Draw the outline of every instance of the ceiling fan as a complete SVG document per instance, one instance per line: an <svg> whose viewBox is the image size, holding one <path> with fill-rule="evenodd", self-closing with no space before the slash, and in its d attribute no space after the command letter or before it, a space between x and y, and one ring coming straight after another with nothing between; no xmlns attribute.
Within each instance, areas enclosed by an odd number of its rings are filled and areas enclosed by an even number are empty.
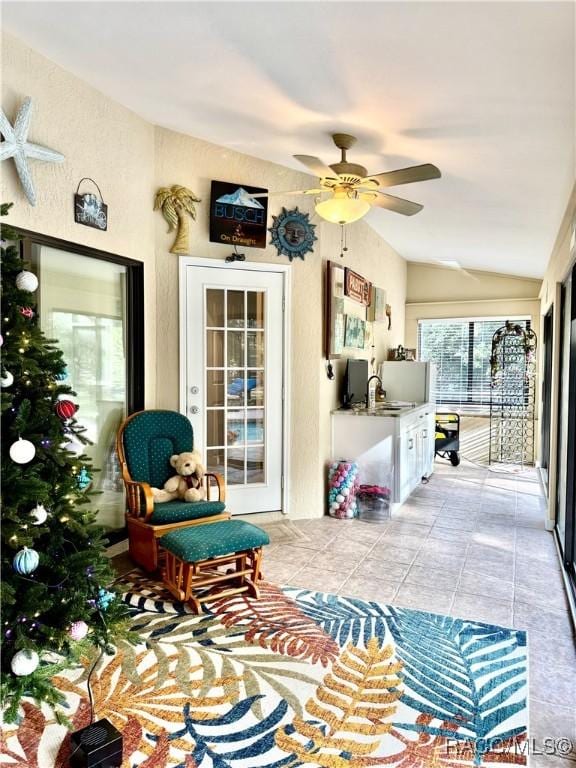
<svg viewBox="0 0 576 768"><path fill-rule="evenodd" d="M320 158L307 155L294 155L308 170L313 172L319 179L319 188L292 191L274 194L296 195L300 194L318 196L328 192L332 193L330 197L317 203L316 210L321 217L334 223L345 224L360 219L373 207L384 208L410 217L422 210L423 205L385 193L382 189L394 186L442 177L440 170L432 164L424 164L382 173L368 175L366 167L347 161L347 152L358 140L350 134L336 133L331 136L335 145L341 152L341 158L339 162L327 166ZM265 196L257 193L254 197Z"/></svg>

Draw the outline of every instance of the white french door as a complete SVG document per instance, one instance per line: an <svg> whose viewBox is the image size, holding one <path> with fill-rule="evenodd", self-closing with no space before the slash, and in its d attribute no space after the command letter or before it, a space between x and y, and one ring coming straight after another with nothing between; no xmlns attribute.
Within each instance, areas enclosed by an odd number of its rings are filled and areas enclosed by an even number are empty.
<svg viewBox="0 0 576 768"><path fill-rule="evenodd" d="M253 265L243 267L205 266L187 262L184 258L181 271L183 308L182 361L182 407L193 425L195 446L203 453L207 469L224 475L227 487L227 508L234 514L281 510L283 498L283 400L284 378L284 290L285 272L260 270Z"/></svg>

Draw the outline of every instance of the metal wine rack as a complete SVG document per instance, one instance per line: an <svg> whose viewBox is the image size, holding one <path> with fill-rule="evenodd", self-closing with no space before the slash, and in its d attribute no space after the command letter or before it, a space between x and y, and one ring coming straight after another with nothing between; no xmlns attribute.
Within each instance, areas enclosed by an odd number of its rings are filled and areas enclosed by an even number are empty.
<svg viewBox="0 0 576 768"><path fill-rule="evenodd" d="M520 325L507 321L505 325L499 328L492 337L491 370L490 428L489 463L513 464L518 466L533 465L535 458L535 404L536 382L536 357L537 337L533 330L524 328Z"/></svg>

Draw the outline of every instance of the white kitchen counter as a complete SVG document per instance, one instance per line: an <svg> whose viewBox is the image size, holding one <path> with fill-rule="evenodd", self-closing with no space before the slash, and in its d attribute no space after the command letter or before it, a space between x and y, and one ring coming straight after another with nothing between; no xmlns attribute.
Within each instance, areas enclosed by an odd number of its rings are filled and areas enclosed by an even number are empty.
<svg viewBox="0 0 576 768"><path fill-rule="evenodd" d="M377 482L376 474L383 476L387 471L391 479L394 502L398 507L419 484L423 478L428 476L433 472L435 428L435 404L423 403L391 410L383 405L374 409L340 409L332 412L332 460L344 459L358 462L362 482Z"/></svg>

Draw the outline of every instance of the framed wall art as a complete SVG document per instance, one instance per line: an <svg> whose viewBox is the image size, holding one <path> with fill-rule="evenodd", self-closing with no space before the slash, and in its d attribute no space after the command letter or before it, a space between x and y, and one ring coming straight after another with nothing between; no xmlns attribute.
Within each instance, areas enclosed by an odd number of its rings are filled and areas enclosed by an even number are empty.
<svg viewBox="0 0 576 768"><path fill-rule="evenodd" d="M371 294L371 302L368 311L368 320L372 322L385 322L387 317L386 314L386 304L387 298L385 290L372 285Z"/></svg>
<svg viewBox="0 0 576 768"><path fill-rule="evenodd" d="M365 321L354 315L346 315L345 324L345 347L349 347L353 349L364 349L366 334L366 325Z"/></svg>

